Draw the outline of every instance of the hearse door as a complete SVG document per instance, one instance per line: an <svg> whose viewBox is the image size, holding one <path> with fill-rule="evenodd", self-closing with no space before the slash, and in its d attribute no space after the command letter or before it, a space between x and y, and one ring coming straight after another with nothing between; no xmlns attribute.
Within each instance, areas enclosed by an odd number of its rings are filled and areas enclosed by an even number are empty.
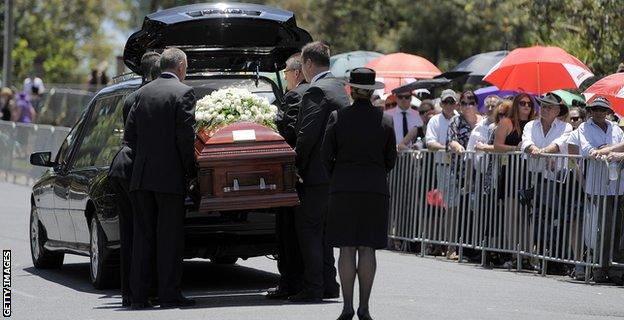
<svg viewBox="0 0 624 320"><path fill-rule="evenodd" d="M105 199L91 199L92 187L96 184L96 180L107 174L110 163L121 144L120 126L122 127L121 105L122 95L100 97L95 103L89 120L86 124L70 170L68 176L70 181L69 192L69 214L74 226L76 242L80 244L88 244L90 240L89 224L86 218L86 211L89 200L94 200L100 204L104 203ZM105 221L100 220L100 224L105 228ZM101 206L96 209L103 209Z"/></svg>
<svg viewBox="0 0 624 320"><path fill-rule="evenodd" d="M71 243L75 242L75 233L73 224L69 215L69 188L70 180L68 176L68 170L70 165L70 161L76 147L77 138L81 129L84 117L84 115L70 132L63 143L57 155L56 161L57 165L54 169L53 197L54 207L54 212L58 226L58 240Z"/></svg>

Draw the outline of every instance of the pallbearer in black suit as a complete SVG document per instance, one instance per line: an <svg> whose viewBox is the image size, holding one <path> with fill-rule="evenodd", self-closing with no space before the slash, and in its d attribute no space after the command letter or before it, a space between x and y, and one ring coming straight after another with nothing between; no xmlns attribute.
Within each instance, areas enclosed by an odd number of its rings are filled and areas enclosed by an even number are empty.
<svg viewBox="0 0 624 320"><path fill-rule="evenodd" d="M270 299L285 299L301 291L303 280L303 263L296 232L294 218L300 207L292 208L283 208L281 213L276 215L276 230L278 241L278 259L277 264L280 275L278 287L269 289L266 297ZM303 75L300 54L298 53L289 58L286 62L286 68L284 71L288 92L284 95L280 110L277 123L278 129L280 133L291 147L295 148L296 144L296 123L299 109L303 95L308 86Z"/></svg>
<svg viewBox="0 0 624 320"><path fill-rule="evenodd" d="M115 191L116 197L116 203L119 209L120 255L121 290L122 298L122 306L126 307L130 306L131 300L131 294L129 280L130 274L133 239L133 217L129 191L129 182L132 171L132 150L128 147L126 142L123 140L121 149L114 157L110 166L108 175L111 186ZM160 75L160 54L156 52L147 52L142 56L141 63L141 69L143 76L143 85L156 78ZM130 109L134 105L137 94L137 90L127 96L124 102L123 111L123 121L126 122Z"/></svg>
<svg viewBox="0 0 624 320"><path fill-rule="evenodd" d="M124 138L134 153L134 161L130 186L131 195L135 209L134 230L134 239L131 276L132 308L144 308L149 306L147 300L149 292L153 258L156 256L158 287L161 308L193 305L194 301L183 297L181 291L182 264L184 245L184 224L185 212L184 203L188 182L196 172L194 162L193 146L195 135L193 127L195 123L194 113L196 100L194 90L181 82L186 76L187 61L184 52L176 48L169 48L161 54L160 65L163 72L159 77L137 91L136 103L131 110L126 123Z"/></svg>
<svg viewBox="0 0 624 320"><path fill-rule="evenodd" d="M330 177L330 190L326 237L327 244L340 248L338 267L342 288L344 303L343 312L338 319L350 319L354 316L353 301L353 291L356 273L358 277L360 292L360 304L357 312L359 319L371 319L369 312L369 300L376 268L375 249L384 248L387 242L389 191L386 174L394 167L397 155L393 119L379 108L373 106L370 100L374 89L384 88L383 83L375 82L375 71L367 68L356 68L351 73L349 83L354 104L348 107L331 113L327 126L322 146L322 159ZM356 267L356 252L358 256L358 262Z"/></svg>
<svg viewBox="0 0 624 320"><path fill-rule="evenodd" d="M336 281L336 271L334 265L333 248L325 244L324 237L328 197L329 179L321 161L320 149L327 120L331 112L345 107L350 104L343 84L329 72L329 47L319 42L313 42L303 47L301 57L303 74L310 86L304 93L297 121L296 162L297 169L302 180L298 189L300 196L301 206L295 217L296 228L304 262L304 286L301 292L288 299L293 302L319 302L323 299L339 298L339 287Z"/></svg>

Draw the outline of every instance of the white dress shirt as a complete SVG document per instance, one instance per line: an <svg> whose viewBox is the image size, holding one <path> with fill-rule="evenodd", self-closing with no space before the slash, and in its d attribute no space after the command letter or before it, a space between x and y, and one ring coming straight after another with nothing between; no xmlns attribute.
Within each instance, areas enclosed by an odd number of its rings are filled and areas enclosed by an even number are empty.
<svg viewBox="0 0 624 320"><path fill-rule="evenodd" d="M179 82L179 77L175 74L171 72L163 72L160 74L166 74L171 75L177 79Z"/></svg>
<svg viewBox="0 0 624 320"><path fill-rule="evenodd" d="M580 147L580 137L579 130L577 129L571 132L567 142L568 145L574 145L578 147Z"/></svg>
<svg viewBox="0 0 624 320"><path fill-rule="evenodd" d="M491 134L493 130L495 124L486 117L478 122L473 129L470 136L466 147L466 151L472 152L476 152L476 144L479 142L486 144L488 143ZM481 160L483 156L483 153L479 153L474 155L475 166L481 165ZM488 163L483 163L482 170L486 169L485 165Z"/></svg>
<svg viewBox="0 0 624 320"><path fill-rule="evenodd" d="M476 145L479 142L483 143L487 143L489 139L490 135L491 126L492 122L491 123L487 117L477 123L473 129L466 147L466 151L475 151Z"/></svg>
<svg viewBox="0 0 624 320"><path fill-rule="evenodd" d="M325 71L321 72L313 77L311 80L311 83L314 83L315 82L322 77L326 76L325 75L330 73L329 69L328 71Z"/></svg>
<svg viewBox="0 0 624 320"><path fill-rule="evenodd" d="M580 146L580 154L584 157L588 157L590 152L603 145L613 145L624 141L624 132L614 123L610 121L606 121L608 130L604 131L590 119L579 126L578 131ZM605 162L600 160L589 160L589 164L587 168L585 189L586 193L593 195L609 195L624 194L624 177L620 173L619 184L619 191L617 181L610 181L609 178L608 168Z"/></svg>
<svg viewBox="0 0 624 320"><path fill-rule="evenodd" d="M396 107L386 111L386 114L392 116L393 120L394 127L396 140L397 144L401 142L404 138L403 131L403 112L405 112L407 121L408 127L406 131L407 132L414 127L421 127L424 125L422 120L418 112L410 107L406 111L398 107Z"/></svg>
<svg viewBox="0 0 624 320"><path fill-rule="evenodd" d="M451 119L445 118L443 112L439 114L435 115L428 121L427 128L425 138L425 143L433 142L436 141L444 146L446 144L449 124ZM448 163L449 157L445 157L444 154L439 152L434 157L436 163Z"/></svg>
<svg viewBox="0 0 624 320"><path fill-rule="evenodd" d="M548 132L545 135L541 120L538 118L527 123L523 130L521 148L524 152L528 146L534 145L539 148L544 148L554 143L559 147L561 153L567 153L567 141L572 130L572 126L558 119L554 120Z"/></svg>
<svg viewBox="0 0 624 320"><path fill-rule="evenodd" d="M572 130L572 126L558 119L554 120L548 132L544 134L543 126L540 118L527 122L524 128L521 145L521 150L525 151L529 146L533 145L541 149L546 147L554 143L560 148L559 153L567 154L567 141ZM545 178L552 180L560 180L556 173L567 167L567 163L562 163L562 161L555 161L556 166L554 170L547 165L547 159L543 158L536 159L534 158L528 158L528 169L533 172L542 172Z"/></svg>

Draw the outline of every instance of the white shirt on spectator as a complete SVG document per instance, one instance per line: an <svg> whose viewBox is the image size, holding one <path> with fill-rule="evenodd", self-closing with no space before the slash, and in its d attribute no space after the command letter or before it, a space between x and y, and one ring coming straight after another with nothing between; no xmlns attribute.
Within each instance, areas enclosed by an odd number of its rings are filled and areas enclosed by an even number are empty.
<svg viewBox="0 0 624 320"><path fill-rule="evenodd" d="M528 122L524 128L521 145L521 148L524 152L528 146L534 145L539 148L544 148L554 143L559 147L561 153L567 153L567 141L572 130L572 126L558 119L554 120L548 132L544 134L542 123L539 118Z"/></svg>
<svg viewBox="0 0 624 320"><path fill-rule="evenodd" d="M477 123L473 129L470 136L466 147L466 151L472 152L476 152L476 144L479 142L484 143L488 143L492 129L493 122L492 122L486 117ZM475 165L479 167L483 154L475 154L474 157ZM482 169L486 169L484 166Z"/></svg>
<svg viewBox="0 0 624 320"><path fill-rule="evenodd" d="M624 141L624 132L613 122L606 120L607 128L606 132L604 131L590 119L580 125L578 129L580 153L583 157L588 157L590 152L603 145L612 145ZM592 195L611 195L624 194L624 177L620 173L619 193L617 181L610 181L607 165L602 160L589 160L586 176L585 192ZM599 188L596 191L594 187Z"/></svg>
<svg viewBox="0 0 624 320"><path fill-rule="evenodd" d="M433 142L436 141L442 145L446 145L449 124L451 119L446 118L443 113L435 115L429 120L425 137L425 143ZM435 156L435 163L447 163L449 159L442 154L438 152Z"/></svg>
<svg viewBox="0 0 624 320"><path fill-rule="evenodd" d="M567 154L567 141L572 130L572 126L558 119L554 120L548 132L544 134L543 126L540 118L527 122L524 128L521 145L521 150L525 151L529 146L533 145L541 149L546 147L554 143L559 147L559 153ZM556 165L555 169L548 169L547 158L528 158L528 169L533 172L541 172L547 179L554 180L559 180L558 172L567 167L567 164L561 162L551 158L550 161L555 161Z"/></svg>
<svg viewBox="0 0 624 320"><path fill-rule="evenodd" d="M468 142L466 148L467 151L475 151L476 145L479 142L483 143L487 143L489 139L490 130L490 126L493 122L490 122L488 118L484 118L476 124L472 131Z"/></svg>
<svg viewBox="0 0 624 320"><path fill-rule="evenodd" d="M577 129L571 132L567 141L567 144L570 145L574 145L580 147L580 137L579 130Z"/></svg>
<svg viewBox="0 0 624 320"><path fill-rule="evenodd" d="M414 127L423 127L423 122L418 112L410 107L406 110L402 110L400 107L396 107L386 111L388 115L392 116L394 126L396 141L398 143L402 141L404 137L403 132L403 112L405 112L407 120L408 127L406 132L409 132L410 129Z"/></svg>

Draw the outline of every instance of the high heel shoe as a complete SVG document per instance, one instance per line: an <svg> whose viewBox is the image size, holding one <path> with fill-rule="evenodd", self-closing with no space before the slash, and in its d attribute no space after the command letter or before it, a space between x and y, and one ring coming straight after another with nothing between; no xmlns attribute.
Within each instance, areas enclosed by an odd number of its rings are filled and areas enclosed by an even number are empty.
<svg viewBox="0 0 624 320"><path fill-rule="evenodd" d="M339 320L351 320L354 316L356 314L352 311L347 313L345 312L344 312L336 319Z"/></svg>
<svg viewBox="0 0 624 320"><path fill-rule="evenodd" d="M368 311L364 312L366 313L360 312L360 309L358 309L357 314L359 320L373 320Z"/></svg>

